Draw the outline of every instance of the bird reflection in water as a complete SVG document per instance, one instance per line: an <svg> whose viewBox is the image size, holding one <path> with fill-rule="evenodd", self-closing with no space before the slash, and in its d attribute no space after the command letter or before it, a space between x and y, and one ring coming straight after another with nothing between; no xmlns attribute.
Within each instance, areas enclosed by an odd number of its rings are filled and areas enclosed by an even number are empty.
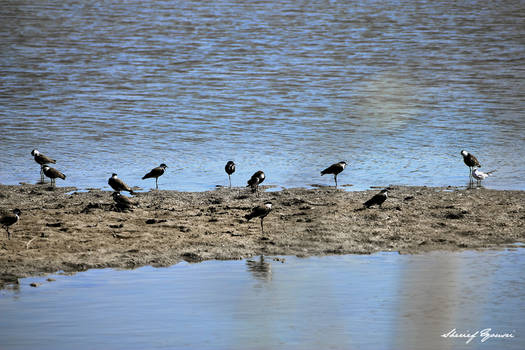
<svg viewBox="0 0 525 350"><path fill-rule="evenodd" d="M250 259L246 261L249 270L253 275L256 279L264 281L270 281L272 277L271 264L265 261L263 255L261 255L258 261Z"/></svg>

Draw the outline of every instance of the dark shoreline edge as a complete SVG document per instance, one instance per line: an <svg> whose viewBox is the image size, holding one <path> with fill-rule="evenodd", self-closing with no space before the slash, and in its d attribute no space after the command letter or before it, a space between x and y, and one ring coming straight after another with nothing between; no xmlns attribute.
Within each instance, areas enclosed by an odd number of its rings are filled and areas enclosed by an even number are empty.
<svg viewBox="0 0 525 350"><path fill-rule="evenodd" d="M259 198L244 188L218 188L212 191L196 192L158 191L140 192L132 199L140 204L131 212L116 212L110 191L93 190L84 192L71 187L60 187L52 190L46 185L0 185L0 209L4 212L16 207L22 210L21 221L12 228L13 238L7 241L4 229L0 241L0 289L3 283L15 283L19 278L62 271L72 273L94 268L135 268L148 265L162 267L173 265L183 260L191 262L250 258L257 255L292 255L303 257L318 255L369 254L381 251L394 251L413 254L437 250L451 250L497 248L518 242L525 242L525 191L508 190L468 189L453 187L424 187L394 186L391 195L382 208L362 210L362 203L378 191L346 191L327 187L312 189L293 188L261 193ZM273 201L274 209L265 220L266 237L262 238L258 219L247 222L243 217L253 206L268 200Z"/></svg>

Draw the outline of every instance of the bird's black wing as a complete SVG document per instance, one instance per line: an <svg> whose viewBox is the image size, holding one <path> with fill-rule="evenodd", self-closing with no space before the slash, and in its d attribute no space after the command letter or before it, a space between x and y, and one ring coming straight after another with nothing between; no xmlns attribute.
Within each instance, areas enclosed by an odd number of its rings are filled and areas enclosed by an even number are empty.
<svg viewBox="0 0 525 350"><path fill-rule="evenodd" d="M329 174L333 174L337 172L340 172L340 168L339 164L332 164L331 166L327 168L322 171L321 170L321 175Z"/></svg>

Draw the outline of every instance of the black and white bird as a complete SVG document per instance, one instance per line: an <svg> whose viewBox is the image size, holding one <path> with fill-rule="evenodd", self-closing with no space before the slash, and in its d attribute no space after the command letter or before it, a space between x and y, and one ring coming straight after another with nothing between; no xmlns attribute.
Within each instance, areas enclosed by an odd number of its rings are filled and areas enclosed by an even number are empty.
<svg viewBox="0 0 525 350"><path fill-rule="evenodd" d="M111 177L108 179L108 183L114 191L118 192L125 191L129 192L131 194L135 194L132 190L124 181L119 178L118 178L116 173L113 173Z"/></svg>
<svg viewBox="0 0 525 350"><path fill-rule="evenodd" d="M164 174L165 170L167 167L167 165L163 163L159 166L153 169L142 178L143 180L149 178L155 178L156 180L156 189L158 189L158 177L159 177Z"/></svg>
<svg viewBox="0 0 525 350"><path fill-rule="evenodd" d="M376 194L370 199L364 203L362 204L367 208L369 208L374 205L379 205L379 207L381 207L388 197L388 188L381 190L380 192Z"/></svg>
<svg viewBox="0 0 525 350"><path fill-rule="evenodd" d="M35 163L36 161L40 166L41 183L44 183L44 179L43 166L47 164L56 164L56 160L52 159L45 155L41 153L36 149L33 149L30 154L34 156Z"/></svg>
<svg viewBox="0 0 525 350"><path fill-rule="evenodd" d="M460 152L463 157L464 162L469 168L469 179L472 180L472 172L474 167L481 167L481 165L476 157L470 153L464 150Z"/></svg>
<svg viewBox="0 0 525 350"><path fill-rule="evenodd" d="M126 196L122 195L119 191L114 191L112 195L115 202L118 209L122 211L127 210L132 210L132 208L135 204L131 199Z"/></svg>
<svg viewBox="0 0 525 350"><path fill-rule="evenodd" d="M476 179L478 187L480 184L481 186L481 181L485 179L497 170L487 171L489 172L483 172L476 168L472 171L472 175L474 179Z"/></svg>
<svg viewBox="0 0 525 350"><path fill-rule="evenodd" d="M326 174L332 174L334 175L335 185L336 189L337 187L337 175L343 171L347 165L346 161L341 161L330 166L322 171L321 172L321 176L325 175Z"/></svg>
<svg viewBox="0 0 525 350"><path fill-rule="evenodd" d="M225 171L228 175L229 179L229 186L231 189L231 176L235 171L235 163L232 161L228 161L226 165L225 166Z"/></svg>
<svg viewBox="0 0 525 350"><path fill-rule="evenodd" d="M0 218L0 223L5 230L7 231L7 236L10 240L10 236L9 227L15 224L19 221L19 217L21 213L20 209L15 209L11 212L13 213L6 214L1 217Z"/></svg>
<svg viewBox="0 0 525 350"><path fill-rule="evenodd" d="M45 176L51 179L51 184L54 188L55 184L56 178L61 178L59 179L65 180L66 179L66 175L65 175L56 169L54 168L49 167L48 165L44 165L43 167L43 171Z"/></svg>
<svg viewBox="0 0 525 350"><path fill-rule="evenodd" d="M272 204L271 202L267 202L262 205L257 206L252 209L251 213L250 213L244 216L248 221L253 218L259 217L261 220L261 231L264 236L264 231L263 222L264 218L271 212L272 208Z"/></svg>
<svg viewBox="0 0 525 350"><path fill-rule="evenodd" d="M254 193L258 191L258 188L261 183L265 180L265 174L264 172L260 170L253 174L251 178L246 182L248 183L247 187L251 187L252 191Z"/></svg>

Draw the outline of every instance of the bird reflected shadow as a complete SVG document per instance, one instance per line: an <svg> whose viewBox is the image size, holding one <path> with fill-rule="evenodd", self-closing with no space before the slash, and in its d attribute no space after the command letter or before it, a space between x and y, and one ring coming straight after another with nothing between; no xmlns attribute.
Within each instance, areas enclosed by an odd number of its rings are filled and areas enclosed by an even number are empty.
<svg viewBox="0 0 525 350"><path fill-rule="evenodd" d="M257 280L266 281L271 281L272 275L271 264L265 261L262 254L256 262L256 260L248 259L246 262L248 269L253 275Z"/></svg>

